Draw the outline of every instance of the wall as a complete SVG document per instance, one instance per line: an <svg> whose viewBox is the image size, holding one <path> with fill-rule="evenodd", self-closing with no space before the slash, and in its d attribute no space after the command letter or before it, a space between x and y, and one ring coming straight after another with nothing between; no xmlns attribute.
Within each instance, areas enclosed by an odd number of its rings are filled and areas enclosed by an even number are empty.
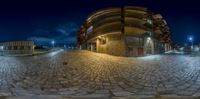
<svg viewBox="0 0 200 99"><path fill-rule="evenodd" d="M18 41L14 42L8 42L0 43L1 48L0 51L0 55L11 55L26 54L33 54L34 50L34 46L35 46L33 42L29 41Z"/></svg>
<svg viewBox="0 0 200 99"><path fill-rule="evenodd" d="M99 39L97 39L97 52L101 53L105 53L117 56L126 56L125 43L125 42L124 38L122 34L114 34L110 35L106 35L105 38L106 36L107 43L105 45L101 45Z"/></svg>
<svg viewBox="0 0 200 99"><path fill-rule="evenodd" d="M129 36L126 36L126 40L125 38L126 42L127 48L127 56L143 56L144 55L143 44L144 46L143 39L142 37Z"/></svg>

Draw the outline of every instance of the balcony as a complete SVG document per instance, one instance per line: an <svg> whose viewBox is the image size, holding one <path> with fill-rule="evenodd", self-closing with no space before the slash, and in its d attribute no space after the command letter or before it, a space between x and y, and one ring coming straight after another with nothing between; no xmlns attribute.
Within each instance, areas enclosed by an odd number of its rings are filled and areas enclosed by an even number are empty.
<svg viewBox="0 0 200 99"><path fill-rule="evenodd" d="M114 12L107 12L97 15L94 16L94 17L87 21L88 26L89 25L100 21L103 19L107 18L114 17L118 16L121 17L121 11L116 11Z"/></svg>
<svg viewBox="0 0 200 99"><path fill-rule="evenodd" d="M147 21L135 18L126 18L125 21L125 26L130 27L134 27L139 28L144 30L153 31L153 25L152 24L148 24Z"/></svg>
<svg viewBox="0 0 200 99"><path fill-rule="evenodd" d="M121 22L121 16L112 16L114 17L110 17L102 19L96 22L95 21L94 27L97 28L103 26L103 25L115 22Z"/></svg>
<svg viewBox="0 0 200 99"><path fill-rule="evenodd" d="M126 10L125 15L125 17L130 17L135 18L142 19L147 17L147 13L145 12L134 11L130 10Z"/></svg>
<svg viewBox="0 0 200 99"><path fill-rule="evenodd" d="M107 23L103 25L102 25L99 27L93 29L92 34L91 32L88 36L87 34L88 38L86 39L90 39L97 36L106 34L116 32L121 32L122 27L121 26L121 22L114 22L110 23Z"/></svg>

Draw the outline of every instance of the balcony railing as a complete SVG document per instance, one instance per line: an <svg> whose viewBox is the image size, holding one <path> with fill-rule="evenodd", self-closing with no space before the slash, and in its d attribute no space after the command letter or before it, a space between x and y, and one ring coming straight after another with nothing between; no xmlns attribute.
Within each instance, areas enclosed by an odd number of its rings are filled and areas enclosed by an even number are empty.
<svg viewBox="0 0 200 99"><path fill-rule="evenodd" d="M146 14L140 13L127 12L125 12L125 17L131 17L141 19L146 18L148 16Z"/></svg>
<svg viewBox="0 0 200 99"><path fill-rule="evenodd" d="M94 26L96 28L103 26L103 25L115 22L120 22L121 21L121 17L119 16L114 16L116 17L111 17L103 19L102 20L95 23Z"/></svg>
<svg viewBox="0 0 200 99"><path fill-rule="evenodd" d="M87 35L89 37L86 39L90 39L97 36L106 34L114 32L121 32L122 27L121 26L120 22L112 22L114 23L104 24L103 26L96 28L95 27L91 33Z"/></svg>
<svg viewBox="0 0 200 99"><path fill-rule="evenodd" d="M135 27L146 30L151 31L153 31L152 25L150 26L146 26L146 23L139 23L131 21L126 21L125 24L125 26L131 27Z"/></svg>
<svg viewBox="0 0 200 99"><path fill-rule="evenodd" d="M89 23L88 21L88 25L95 24L93 23L99 22L104 19L118 16L119 18L121 16L121 12L112 12L114 13L109 13L100 15L95 17L96 18L91 19Z"/></svg>

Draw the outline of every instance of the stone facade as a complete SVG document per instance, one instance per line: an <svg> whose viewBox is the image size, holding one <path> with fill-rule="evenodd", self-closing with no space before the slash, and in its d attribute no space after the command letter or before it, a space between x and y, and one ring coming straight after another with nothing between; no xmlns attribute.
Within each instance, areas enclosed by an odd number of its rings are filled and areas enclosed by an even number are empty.
<svg viewBox="0 0 200 99"><path fill-rule="evenodd" d="M102 44L100 43L96 45L98 46L97 49L98 51L97 52L103 53L107 53L113 55L120 56L124 56L126 55L125 50L126 50L125 47L125 40L123 38L122 34L118 34L118 35L116 34L111 35L105 36L106 40L106 44ZM97 42L100 42L101 38L96 39L99 41ZM105 50L103 51L100 49L103 48L105 47Z"/></svg>
<svg viewBox="0 0 200 99"><path fill-rule="evenodd" d="M81 25L80 31L78 35L78 44L79 48L83 49L87 49L93 51L101 53L105 53L118 56L140 56L152 54L162 53L170 50L171 48L172 43L170 34L169 29L166 22L160 14L154 14L146 9L147 8L140 7L136 7L124 6L126 7L118 8L111 8L100 10L91 14L86 20L82 26Z"/></svg>

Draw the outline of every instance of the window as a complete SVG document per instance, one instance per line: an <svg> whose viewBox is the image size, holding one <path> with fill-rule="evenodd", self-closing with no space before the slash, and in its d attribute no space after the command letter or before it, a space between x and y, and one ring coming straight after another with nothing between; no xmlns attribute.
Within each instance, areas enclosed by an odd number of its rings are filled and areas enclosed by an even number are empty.
<svg viewBox="0 0 200 99"><path fill-rule="evenodd" d="M12 50L12 47L10 46L8 46L8 50Z"/></svg>
<svg viewBox="0 0 200 99"><path fill-rule="evenodd" d="M152 24L152 20L148 19L147 18L147 23L150 24Z"/></svg>
<svg viewBox="0 0 200 99"><path fill-rule="evenodd" d="M24 46L20 46L20 50L24 50Z"/></svg>
<svg viewBox="0 0 200 99"><path fill-rule="evenodd" d="M31 50L31 46L27 46L27 50Z"/></svg>
<svg viewBox="0 0 200 99"><path fill-rule="evenodd" d="M17 46L14 46L14 50L17 50Z"/></svg>

